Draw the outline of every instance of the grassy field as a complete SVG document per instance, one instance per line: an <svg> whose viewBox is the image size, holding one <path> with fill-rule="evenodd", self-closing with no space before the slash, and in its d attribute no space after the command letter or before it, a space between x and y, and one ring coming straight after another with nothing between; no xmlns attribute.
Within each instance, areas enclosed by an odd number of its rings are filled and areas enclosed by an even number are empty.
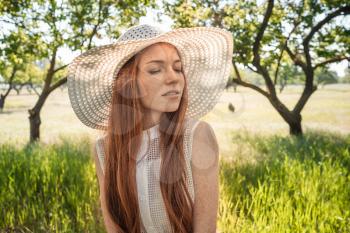
<svg viewBox="0 0 350 233"><path fill-rule="evenodd" d="M268 233L293 232L350 232L350 226L350 154L350 136L339 136L329 133L306 133L305 138L298 138L272 135L260 136L253 136L243 133L233 133L231 143L242 150L235 151L235 161L220 159L220 196L218 226L221 233L242 232L264 232ZM54 144L46 145L42 143L22 148L8 143L0 145L0 232L104 232L101 212L99 207L98 190L94 164L91 156L91 145L88 137L74 141L68 138Z"/></svg>
<svg viewBox="0 0 350 233"><path fill-rule="evenodd" d="M289 137L288 127L264 97L246 88L238 88L238 92L226 91L213 111L202 118L212 125L218 139L220 150L220 201L218 225L220 232L350 232L350 100L350 85L329 85L317 91L311 98L302 113L305 138ZM10 95L5 106L4 112L0 114L0 232L32 232L104 232L99 208L97 182L91 152L91 144L100 133L85 126L76 118L70 106L67 91L58 90L49 98L42 111L41 143L25 147L29 134L29 127L27 109L33 105L36 95ZM280 97L291 108L300 94L300 87L288 87ZM227 110L228 102L232 102L236 109L234 113Z"/></svg>
<svg viewBox="0 0 350 233"><path fill-rule="evenodd" d="M306 133L305 138L296 138L276 136L250 136L246 134L234 134L235 145L242 147L246 146L251 148L251 154L244 150L235 154L239 158L244 158L248 156L250 160L243 159L232 162L222 161L220 172L220 211L219 226L222 232L334 232L350 232L350 136L345 137L328 133Z"/></svg>
<svg viewBox="0 0 350 233"><path fill-rule="evenodd" d="M90 143L90 139L86 137L74 142L68 139L63 140L59 143L48 145L42 143L38 143L21 148L11 144L2 144L0 147L0 216L0 232L100 232L104 232L99 204L97 183L95 170L93 162L90 156L91 152L90 147L86 146Z"/></svg>

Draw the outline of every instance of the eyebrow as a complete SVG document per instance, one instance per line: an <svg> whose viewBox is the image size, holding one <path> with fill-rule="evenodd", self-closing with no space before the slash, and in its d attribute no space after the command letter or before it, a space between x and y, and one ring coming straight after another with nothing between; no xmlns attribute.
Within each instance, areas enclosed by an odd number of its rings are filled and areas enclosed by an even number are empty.
<svg viewBox="0 0 350 233"><path fill-rule="evenodd" d="M152 60L146 63L146 64L154 62L157 63L164 63L164 61L162 60ZM178 59L173 62L175 63L180 62L182 61Z"/></svg>

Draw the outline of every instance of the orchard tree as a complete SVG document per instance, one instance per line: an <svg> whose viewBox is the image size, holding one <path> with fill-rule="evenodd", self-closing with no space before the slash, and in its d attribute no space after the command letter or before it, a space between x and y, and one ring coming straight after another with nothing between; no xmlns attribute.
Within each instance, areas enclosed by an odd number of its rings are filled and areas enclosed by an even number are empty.
<svg viewBox="0 0 350 233"><path fill-rule="evenodd" d="M339 82L339 78L336 72L334 71L330 71L329 68L325 67L319 68L321 69L316 70L315 75L317 84L321 85L322 87L327 84L332 84L337 83Z"/></svg>
<svg viewBox="0 0 350 233"><path fill-rule="evenodd" d="M343 83L350 83L350 67L348 67L344 69L344 75L345 76L341 77L340 82Z"/></svg>
<svg viewBox="0 0 350 233"><path fill-rule="evenodd" d="M17 28L21 28L29 35L34 34L40 37L41 53L35 54L37 60L45 60L49 61L43 80L43 88L36 102L32 108L28 110L30 127L30 143L40 138L40 126L41 122L40 113L43 106L48 96L57 88L67 82L67 77L62 77L58 74L67 67L68 64L60 65L57 54L61 48L69 48L73 51L83 52L95 46L97 40L103 38L113 39L119 36L119 30L124 27L128 27L138 22L138 19L146 14L146 7L156 7L154 1L155 0L123 1L101 0L97 1L89 0L51 0L47 1L39 0L32 1L28 0L16 1L5 0L0 2L0 22ZM39 41L32 39L29 44L37 44Z"/></svg>
<svg viewBox="0 0 350 233"><path fill-rule="evenodd" d="M5 33L3 29L0 33L0 74L8 85L8 87L4 93L0 93L0 111L3 111L5 101L11 90L15 88L15 86L19 84L23 84L29 80L22 75L25 70L28 69L28 64L34 61L35 57L34 57L33 53L38 54L40 50L37 44L40 44L40 39L35 34L27 35L22 28L17 28L9 33ZM36 45L30 42L34 40L38 41Z"/></svg>
<svg viewBox="0 0 350 233"><path fill-rule="evenodd" d="M312 94L318 89L314 79L316 70L331 63L350 59L350 6L348 0L329 0L321 1L309 0L305 1L271 0L265 1L259 5L257 0L218 1L220 0L176 0L170 3L164 1L165 11L174 21L174 27L213 26L224 28L232 32L234 40L233 63L235 74L234 83L253 89L266 97L279 114L288 124L292 135L302 135L302 119L301 112ZM298 67L303 72L304 80L304 87L300 97L295 105L290 109L281 101L276 92L276 86L280 77L280 67L289 63ZM265 89L248 82L242 78L238 68L239 65L244 67L260 75L264 81ZM288 60L284 59L287 54Z"/></svg>

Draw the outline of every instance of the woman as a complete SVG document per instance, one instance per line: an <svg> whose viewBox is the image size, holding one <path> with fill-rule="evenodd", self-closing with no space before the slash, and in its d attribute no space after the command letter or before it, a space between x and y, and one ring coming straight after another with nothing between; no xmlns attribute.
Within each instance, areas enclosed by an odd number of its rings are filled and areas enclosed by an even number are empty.
<svg viewBox="0 0 350 233"><path fill-rule="evenodd" d="M176 29L165 33L149 25L139 25L130 28L121 36L115 44L98 47L87 52L75 59L69 67L68 84L69 94L73 109L82 122L92 128L104 130L104 135L97 140L95 154L96 173L99 181L101 206L107 232L215 232L218 206L218 163L219 149L215 135L210 125L197 119L210 111L216 104L225 86L232 67L232 37L230 33L222 29L206 27Z"/></svg>

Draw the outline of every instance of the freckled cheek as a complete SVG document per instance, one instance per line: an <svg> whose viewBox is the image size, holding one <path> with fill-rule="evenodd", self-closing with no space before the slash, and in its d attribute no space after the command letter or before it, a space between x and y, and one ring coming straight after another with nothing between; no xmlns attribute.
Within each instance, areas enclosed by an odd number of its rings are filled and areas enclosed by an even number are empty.
<svg viewBox="0 0 350 233"><path fill-rule="evenodd" d="M146 92L144 96L143 95L144 102L148 103L152 103L160 101L162 101L161 94L162 96L161 90L162 90L160 85L158 85L155 83L152 84L148 83L149 84L144 86L145 92Z"/></svg>
<svg viewBox="0 0 350 233"><path fill-rule="evenodd" d="M142 98L149 96L151 97L160 91L159 85L160 87L160 81L155 79L154 77L149 77L148 75L144 75L144 76L139 78L138 81L138 87L141 92L141 97L144 97Z"/></svg>

